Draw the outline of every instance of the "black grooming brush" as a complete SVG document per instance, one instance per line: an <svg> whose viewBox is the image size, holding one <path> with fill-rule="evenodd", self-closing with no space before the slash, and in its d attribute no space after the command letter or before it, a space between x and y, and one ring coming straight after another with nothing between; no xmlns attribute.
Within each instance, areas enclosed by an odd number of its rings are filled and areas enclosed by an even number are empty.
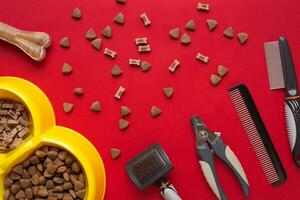
<svg viewBox="0 0 300 200"><path fill-rule="evenodd" d="M143 189L152 184L157 184L164 199L169 200L181 200L178 194L173 185L166 181L165 182L167 173L173 169L173 166L167 155L161 147L157 144L153 144L126 164L126 170L129 176L134 183L139 189Z"/></svg>

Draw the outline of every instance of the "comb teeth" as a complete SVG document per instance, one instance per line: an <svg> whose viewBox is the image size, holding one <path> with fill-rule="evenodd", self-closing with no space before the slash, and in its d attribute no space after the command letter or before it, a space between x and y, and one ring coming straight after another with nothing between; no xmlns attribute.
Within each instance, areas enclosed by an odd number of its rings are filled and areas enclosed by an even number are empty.
<svg viewBox="0 0 300 200"><path fill-rule="evenodd" d="M268 183L274 186L278 184L283 182L286 178L286 174L283 168L279 158L270 139L254 103L250 94L246 86L242 85L235 86L237 87L229 89L229 95L232 102L240 120L254 150L261 166L266 176Z"/></svg>
<svg viewBox="0 0 300 200"><path fill-rule="evenodd" d="M263 143L260 137L257 129L253 121L245 103L243 100L243 98L238 89L236 89L229 92L230 97L233 104L238 115L247 134L250 141L251 145L254 150L266 176L269 184L272 184L278 181L279 181L279 177L276 172L273 165L271 160Z"/></svg>
<svg viewBox="0 0 300 200"><path fill-rule="evenodd" d="M295 146L296 140L296 135L291 133L293 132L292 131L296 130L296 124L294 120L293 111L298 110L299 108L299 104L297 100L289 100L285 102L285 112L287 123L286 121L286 126L289 142L291 150L292 152ZM296 117L296 118L300 115L294 117Z"/></svg>

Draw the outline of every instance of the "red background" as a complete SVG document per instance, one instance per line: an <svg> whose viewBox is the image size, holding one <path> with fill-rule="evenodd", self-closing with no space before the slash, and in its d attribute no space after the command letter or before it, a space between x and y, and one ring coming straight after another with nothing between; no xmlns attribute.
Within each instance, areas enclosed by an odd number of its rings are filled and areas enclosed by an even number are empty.
<svg viewBox="0 0 300 200"><path fill-rule="evenodd" d="M196 10L197 1L167 0L154 1L130 0L124 5L115 4L114 0L65 1L55 0L49 1L27 0L0 0L0 20L25 30L35 30L48 32L53 37L53 44L47 52L47 58L41 63L35 63L19 50L8 44L0 41L0 75L7 75L21 77L31 81L37 85L47 94L55 109L58 124L72 128L86 136L98 149L105 163L107 176L106 200L121 199L162 199L154 186L142 192L138 190L130 181L124 169L125 163L153 142L158 142L164 148L174 165L174 170L169 174L170 180L176 187L183 199L215 199L202 174L195 151L195 138L189 122L190 117L194 114L199 114L210 129L222 132L223 140L235 151L245 170L251 185L249 199L298 199L300 194L299 186L300 170L293 164L285 128L283 106L284 91L269 91L267 72L264 54L263 41L277 40L280 35L285 35L289 41L297 72L300 65L300 45L299 41L300 5L297 0L255 0L249 1L229 0L209 1L211 9L207 14ZM288 178L284 184L273 188L268 184L245 133L228 97L227 88L241 82L245 83L249 88L286 170ZM244 199L241 189L233 174L220 160L216 159L217 171L223 188L230 199ZM181 34L188 19L195 19L197 28L195 32L190 33L192 43L188 46L182 46L179 41L172 41L167 32L174 27L180 27ZM113 30L113 39L104 39L100 53L93 49L85 38L87 29L92 27L101 38L101 29L109 24ZM223 37L222 32L228 26L233 26L235 32L247 32L250 40L242 47L236 39L230 40ZM218 63L230 67L230 72L216 88L212 87L209 82L210 74L216 73ZM130 121L130 127L122 133L118 128L119 112L121 104L131 107L132 115L126 118ZM152 48L151 53L139 55L133 38L147 36ZM146 73L127 64L130 57L148 60L154 67ZM214 32L209 32L206 26L205 18L212 18L219 21L219 25ZM120 10L124 13L126 22L122 27L113 23L112 19ZM69 76L61 76L61 68L64 62L70 63L75 71ZM111 67L116 63L120 65L124 73L121 77L115 78L111 77ZM103 109L100 113L93 113L88 109L93 100L100 100ZM73 7L80 7L84 17L79 21L73 20L70 16ZM196 60L195 55L199 51L210 56L209 64L205 65ZM163 96L162 89L166 86L173 86L175 90L173 98L168 100ZM152 23L150 27L144 27L138 15L144 11L147 13ZM71 49L64 49L59 46L59 40L65 35L71 39ZM110 48L118 52L117 58L113 60L103 55L104 46ZM175 74L169 73L168 68L175 57L182 63ZM163 112L160 116L154 119L150 116L150 107L154 104L161 108ZM119 102L113 96L120 84L128 90ZM74 111L67 116L63 111L62 102L74 102ZM121 148L122 154L118 160L111 160L110 147ZM85 90L84 96L76 97L71 93L75 86L82 86Z"/></svg>

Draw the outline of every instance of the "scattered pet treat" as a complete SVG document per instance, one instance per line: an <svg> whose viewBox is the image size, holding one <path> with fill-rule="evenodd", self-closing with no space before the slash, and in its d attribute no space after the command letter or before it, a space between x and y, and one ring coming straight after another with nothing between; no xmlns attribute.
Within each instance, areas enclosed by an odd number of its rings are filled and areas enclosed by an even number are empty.
<svg viewBox="0 0 300 200"><path fill-rule="evenodd" d="M187 45L190 44L191 40L189 35L186 33L184 33L181 37L181 42L183 45Z"/></svg>
<svg viewBox="0 0 300 200"><path fill-rule="evenodd" d="M130 58L129 61L129 65L131 65L140 66L141 64L141 60L139 59L134 59Z"/></svg>
<svg viewBox="0 0 300 200"><path fill-rule="evenodd" d="M126 2L126 0L116 0L117 3L121 4L125 4Z"/></svg>
<svg viewBox="0 0 300 200"><path fill-rule="evenodd" d="M218 65L218 69L217 72L218 70L218 75L221 77L225 76L229 70L228 68L222 65Z"/></svg>
<svg viewBox="0 0 300 200"><path fill-rule="evenodd" d="M73 70L71 66L72 65L67 64L69 63L64 63L62 69L62 74L68 75L66 74L71 74Z"/></svg>
<svg viewBox="0 0 300 200"><path fill-rule="evenodd" d="M76 87L73 91L73 94L77 96L82 96L84 93L84 89L80 87Z"/></svg>
<svg viewBox="0 0 300 200"><path fill-rule="evenodd" d="M205 3L198 2L197 7L198 10L201 11L209 11L209 4Z"/></svg>
<svg viewBox="0 0 300 200"><path fill-rule="evenodd" d="M74 105L71 103L63 103L63 108L65 113L70 113L73 109Z"/></svg>
<svg viewBox="0 0 300 200"><path fill-rule="evenodd" d="M81 19L82 15L80 9L78 8L74 8L72 12L72 18L80 20L78 19Z"/></svg>
<svg viewBox="0 0 300 200"><path fill-rule="evenodd" d="M29 129L30 124L28 112L25 106L22 104L18 102L10 100L0 100L0 153L7 152L11 151L11 150L15 149L22 144L25 139L30 135L30 127Z"/></svg>
<svg viewBox="0 0 300 200"><path fill-rule="evenodd" d="M119 129L121 130L125 130L127 127L128 129L129 123L130 122L124 119L120 119L119 122Z"/></svg>
<svg viewBox="0 0 300 200"><path fill-rule="evenodd" d="M103 41L99 38L95 38L97 39L94 39L91 43L93 47L97 50L100 50L102 42Z"/></svg>
<svg viewBox="0 0 300 200"><path fill-rule="evenodd" d="M180 34L179 28L174 28L169 31L169 35L174 39L178 39Z"/></svg>
<svg viewBox="0 0 300 200"><path fill-rule="evenodd" d="M166 97L167 98L171 98L173 95L174 91L173 87L164 87L163 90L164 94Z"/></svg>
<svg viewBox="0 0 300 200"><path fill-rule="evenodd" d="M120 110L122 118L123 117L124 117L130 114L131 114L131 109L130 111L129 107L125 106L121 106Z"/></svg>
<svg viewBox="0 0 300 200"><path fill-rule="evenodd" d="M180 64L180 62L176 59L174 59L174 60L168 69L172 72L176 72L175 71Z"/></svg>
<svg viewBox="0 0 300 200"><path fill-rule="evenodd" d="M152 106L151 109L151 113L152 117L156 117L161 114L162 110L161 112L161 108L160 110L157 106Z"/></svg>
<svg viewBox="0 0 300 200"><path fill-rule="evenodd" d="M221 80L221 77L217 76L219 75L212 74L210 78L210 81L213 86L215 86L219 84Z"/></svg>
<svg viewBox="0 0 300 200"><path fill-rule="evenodd" d="M227 28L226 28L223 33L225 37L229 38L233 38L234 36L234 32L232 27L231 26Z"/></svg>
<svg viewBox="0 0 300 200"><path fill-rule="evenodd" d="M111 148L111 156L113 160L114 158L114 160L118 158L120 156L121 152L119 149L115 148Z"/></svg>
<svg viewBox="0 0 300 200"><path fill-rule="evenodd" d="M209 31L211 31L215 29L217 27L218 23L216 20L212 19L208 19L206 20L208 27Z"/></svg>
<svg viewBox="0 0 300 200"><path fill-rule="evenodd" d="M143 37L141 38L136 38L134 39L137 46L138 45L147 45L148 44L148 40L147 37Z"/></svg>
<svg viewBox="0 0 300 200"><path fill-rule="evenodd" d="M95 32L91 27L86 33L86 38L89 40L94 40L97 36Z"/></svg>
<svg viewBox="0 0 300 200"><path fill-rule="evenodd" d="M122 73L122 71L120 67L118 66L120 65L115 64L112 69L112 75L115 76L120 76Z"/></svg>
<svg viewBox="0 0 300 200"><path fill-rule="evenodd" d="M120 86L115 95L115 98L120 99L121 99L122 96L125 91L125 88L121 86Z"/></svg>
<svg viewBox="0 0 300 200"><path fill-rule="evenodd" d="M112 58L115 58L117 53L116 52L111 50L107 48L104 49L104 54Z"/></svg>
<svg viewBox="0 0 300 200"><path fill-rule="evenodd" d="M146 61L142 61L141 64L141 70L144 72L148 71L152 66L151 64Z"/></svg>
<svg viewBox="0 0 300 200"><path fill-rule="evenodd" d="M195 31L195 26L196 28L195 21L192 19L188 21L185 26L185 29L191 31Z"/></svg>
<svg viewBox="0 0 300 200"><path fill-rule="evenodd" d="M148 17L145 12L140 15L140 16L143 21L144 25L147 26L151 24L151 23Z"/></svg>
<svg viewBox="0 0 300 200"><path fill-rule="evenodd" d="M248 38L248 34L243 32L239 33L237 35L238 38L240 43L243 44L247 42Z"/></svg>
<svg viewBox="0 0 300 200"><path fill-rule="evenodd" d="M60 43L61 47L65 48L69 48L70 46L70 42L68 37L63 37L60 41Z"/></svg>
<svg viewBox="0 0 300 200"><path fill-rule="evenodd" d="M197 59L205 63L208 63L209 59L209 57L202 54L198 52L196 56Z"/></svg>
<svg viewBox="0 0 300 200"><path fill-rule="evenodd" d="M64 150L59 149L55 147L44 146L34 152L31 156L21 163L12 168L12 171L4 178L4 196L3 200L12 200L16 199L20 200L39 199L58 200L56 199L69 200L78 199L82 200L85 199L86 189L85 176L81 166L74 156Z"/></svg>
<svg viewBox="0 0 300 200"><path fill-rule="evenodd" d="M99 101L95 101L91 104L90 109L91 110L95 112L100 112L101 110L101 105Z"/></svg>
<svg viewBox="0 0 300 200"><path fill-rule="evenodd" d="M106 26L102 31L102 35L107 38L111 38L112 36L112 30L110 26Z"/></svg>
<svg viewBox="0 0 300 200"><path fill-rule="evenodd" d="M114 23L115 22L118 24L122 24L120 25L124 24L125 20L124 15L122 12L120 12L114 17L113 21L114 19Z"/></svg>
<svg viewBox="0 0 300 200"><path fill-rule="evenodd" d="M151 48L149 44L147 45L142 45L138 46L138 52L141 53L150 52L151 50Z"/></svg>

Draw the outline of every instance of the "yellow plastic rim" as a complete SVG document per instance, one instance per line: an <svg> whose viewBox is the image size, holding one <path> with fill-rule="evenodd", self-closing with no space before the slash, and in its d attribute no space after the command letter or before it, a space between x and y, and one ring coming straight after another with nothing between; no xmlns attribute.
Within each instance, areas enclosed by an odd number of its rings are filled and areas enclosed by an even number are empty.
<svg viewBox="0 0 300 200"><path fill-rule="evenodd" d="M0 200L4 193L4 177L10 172L13 167L27 158L37 149L45 145L54 146L68 151L74 155L81 164L86 178L86 193L85 200L103 200L104 198L106 185L106 178L104 164L99 154L94 146L84 137L80 134L70 129L58 126L56 126L55 115L51 104L46 95L35 85L23 79L12 77L0 77L0 99L10 99L21 102L26 106L30 113L32 124L32 135L25 139L25 141L16 149L7 153L0 153Z"/></svg>

